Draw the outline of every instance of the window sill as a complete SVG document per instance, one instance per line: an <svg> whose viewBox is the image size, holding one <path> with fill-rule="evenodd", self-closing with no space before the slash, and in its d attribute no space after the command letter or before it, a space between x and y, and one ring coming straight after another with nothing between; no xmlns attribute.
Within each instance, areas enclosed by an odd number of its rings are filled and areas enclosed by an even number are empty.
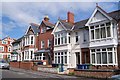
<svg viewBox="0 0 120 80"><path fill-rule="evenodd" d="M61 46L65 46L69 44L62 44L60 45L53 45L56 47Z"/></svg>
<svg viewBox="0 0 120 80"><path fill-rule="evenodd" d="M102 41L110 40L114 39L110 37L108 38L98 39L92 40L89 42L93 42Z"/></svg>
<svg viewBox="0 0 120 80"><path fill-rule="evenodd" d="M113 66L118 64L91 64L94 66Z"/></svg>

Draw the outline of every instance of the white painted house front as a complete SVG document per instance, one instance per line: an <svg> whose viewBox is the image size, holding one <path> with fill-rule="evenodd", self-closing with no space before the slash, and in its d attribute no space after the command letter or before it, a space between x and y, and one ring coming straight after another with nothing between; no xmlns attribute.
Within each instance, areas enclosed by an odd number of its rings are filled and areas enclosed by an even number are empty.
<svg viewBox="0 0 120 80"><path fill-rule="evenodd" d="M90 27L89 28L89 36L90 44L89 43L90 47L89 45L90 49L90 63L94 65L118 65L117 62L117 47L118 43L117 34L117 22L104 11L98 6L97 6L92 15L89 19L87 23L86 22L86 26Z"/></svg>
<svg viewBox="0 0 120 80"><path fill-rule="evenodd" d="M94 66L117 66L118 64L118 58L117 54L118 38L118 30L117 32L118 25L117 27L118 21L116 21L120 19L118 15L117 15L120 10L109 13L108 13L103 10L98 6L97 5L92 15L89 19L81 20L83 21L76 22L73 24L70 23L69 20L61 20L59 19L52 33L54 36L54 63L59 64L63 63L66 68L77 68L77 64L91 64ZM73 15L71 19L75 19L73 17ZM69 17L68 19L70 19Z"/></svg>
<svg viewBox="0 0 120 80"><path fill-rule="evenodd" d="M79 27L75 28L75 27L79 25L78 24L77 22L76 25L74 25L70 23L63 20L58 20L57 24L56 24L54 29L52 33L54 36L54 63L59 64L64 64L64 70L66 70L68 68L76 68L77 66L77 64L88 63L90 62L88 61L86 56L84 56L85 52L83 55L84 49L88 49L89 46L88 41L89 43L89 38L88 34L89 34L88 28L86 29L87 28L76 29ZM85 58L83 58L83 56L86 57L86 61L84 60ZM81 49L83 49L83 53L82 51ZM83 59L84 61L81 60ZM88 54L89 56L89 53Z"/></svg>

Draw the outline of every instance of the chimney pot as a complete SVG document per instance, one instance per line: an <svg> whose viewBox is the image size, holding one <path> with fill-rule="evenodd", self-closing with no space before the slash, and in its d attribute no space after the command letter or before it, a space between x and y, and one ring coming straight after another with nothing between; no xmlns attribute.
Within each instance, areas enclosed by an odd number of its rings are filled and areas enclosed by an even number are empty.
<svg viewBox="0 0 120 80"><path fill-rule="evenodd" d="M45 16L44 19L44 21L49 21L49 17L47 16Z"/></svg>

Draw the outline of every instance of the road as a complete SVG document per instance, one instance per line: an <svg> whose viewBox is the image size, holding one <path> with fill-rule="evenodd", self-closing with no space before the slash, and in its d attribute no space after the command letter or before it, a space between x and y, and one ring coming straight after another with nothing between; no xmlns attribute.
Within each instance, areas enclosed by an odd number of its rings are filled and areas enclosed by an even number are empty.
<svg viewBox="0 0 120 80"><path fill-rule="evenodd" d="M69 79L74 80L78 80L79 77L79 80L98 80L96 79L82 77L70 76L65 75L61 75L49 73L40 72L34 71L29 71L31 70L27 71L29 70L17 69L13 69L13 68L9 70L2 70L2 80L5 80L3 79L7 80L5 78L9 78L9 80L13 80L14 77L14 80L20 79L21 80L25 79L26 80L28 79L26 78L31 78L29 80L33 79L36 80L39 78L39 80L41 79L41 80L45 79L44 80L48 79L46 80L51 80L49 79L54 80L50 78L55 78L56 80L61 79L59 80L64 80L68 79L69 80Z"/></svg>

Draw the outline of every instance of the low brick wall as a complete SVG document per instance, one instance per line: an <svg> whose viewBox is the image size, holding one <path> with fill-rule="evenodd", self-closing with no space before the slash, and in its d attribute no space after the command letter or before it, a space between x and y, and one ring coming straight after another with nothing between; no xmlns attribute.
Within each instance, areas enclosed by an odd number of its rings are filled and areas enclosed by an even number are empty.
<svg viewBox="0 0 120 80"><path fill-rule="evenodd" d="M33 62L21 62L20 64L20 68L28 70L32 69L33 65Z"/></svg>
<svg viewBox="0 0 120 80"><path fill-rule="evenodd" d="M37 71L38 71L38 66L34 65L32 68L32 70Z"/></svg>
<svg viewBox="0 0 120 80"><path fill-rule="evenodd" d="M46 67L38 67L38 71L46 72L53 73L58 73L58 68Z"/></svg>
<svg viewBox="0 0 120 80"><path fill-rule="evenodd" d="M104 66L91 66L90 70L91 69L95 69L99 70L97 69L102 70L110 70L119 69L118 66L114 66L110 65L112 66L108 66L102 65Z"/></svg>
<svg viewBox="0 0 120 80"><path fill-rule="evenodd" d="M33 66L33 62L10 62L10 67L21 68L22 69L31 70Z"/></svg>
<svg viewBox="0 0 120 80"><path fill-rule="evenodd" d="M19 68L20 66L19 67L19 62L10 62L10 67L12 67Z"/></svg>
<svg viewBox="0 0 120 80"><path fill-rule="evenodd" d="M74 72L75 75L78 76L92 77L99 78L108 78L112 76L120 73L120 70L88 70L90 69L86 70L81 70L83 69L79 70L81 69L75 69Z"/></svg>

